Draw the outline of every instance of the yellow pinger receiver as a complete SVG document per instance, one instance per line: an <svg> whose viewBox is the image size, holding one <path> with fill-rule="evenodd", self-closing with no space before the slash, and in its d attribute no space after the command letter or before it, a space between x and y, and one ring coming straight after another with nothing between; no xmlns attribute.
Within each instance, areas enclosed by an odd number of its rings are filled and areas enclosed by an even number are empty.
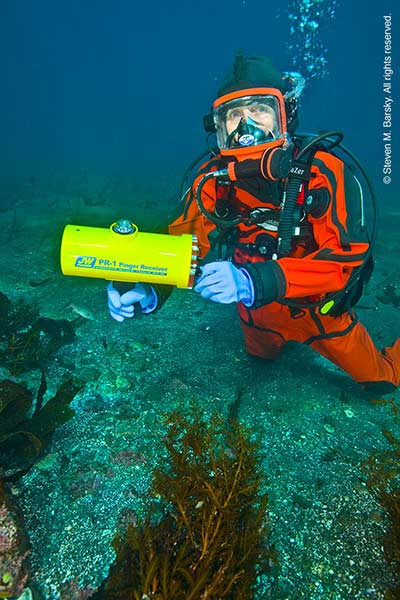
<svg viewBox="0 0 400 600"><path fill-rule="evenodd" d="M107 228L90 227L69 224L64 229L61 246L61 268L64 275L97 278L118 281L174 285L180 288L191 288L194 282L199 250L197 237L191 234L173 235L139 232L138 227L129 220L121 219Z"/></svg>

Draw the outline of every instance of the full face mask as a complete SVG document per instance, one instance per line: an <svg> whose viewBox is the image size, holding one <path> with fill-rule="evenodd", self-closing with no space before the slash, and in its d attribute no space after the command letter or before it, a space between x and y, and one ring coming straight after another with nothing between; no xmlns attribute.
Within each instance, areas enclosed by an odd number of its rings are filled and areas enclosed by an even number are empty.
<svg viewBox="0 0 400 600"><path fill-rule="evenodd" d="M261 154L267 149L285 145L287 141L286 115L283 96L279 89L271 88L251 88L243 90L234 91L217 98L213 104L212 114L213 122L216 132L218 146L222 155L233 156L243 158Z"/></svg>

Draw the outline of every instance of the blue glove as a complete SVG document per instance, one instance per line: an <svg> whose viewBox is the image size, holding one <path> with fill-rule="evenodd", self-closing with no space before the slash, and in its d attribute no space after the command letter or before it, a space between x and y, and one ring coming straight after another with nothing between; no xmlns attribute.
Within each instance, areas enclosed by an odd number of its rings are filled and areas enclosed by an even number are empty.
<svg viewBox="0 0 400 600"><path fill-rule="evenodd" d="M134 315L134 304L139 303L143 314L147 314L153 311L157 305L157 296L153 288L149 285L139 283L135 285L133 289L121 295L114 287L112 282L110 282L107 287L108 303L109 312L112 317L119 322L123 322L125 318L132 318Z"/></svg>
<svg viewBox="0 0 400 600"><path fill-rule="evenodd" d="M197 278L194 290L200 294L203 298L208 298L215 302L225 304L242 301L245 306L252 306L254 299L254 290L252 281L249 275L245 269L235 267L230 261L219 261L209 263L201 268L201 276Z"/></svg>

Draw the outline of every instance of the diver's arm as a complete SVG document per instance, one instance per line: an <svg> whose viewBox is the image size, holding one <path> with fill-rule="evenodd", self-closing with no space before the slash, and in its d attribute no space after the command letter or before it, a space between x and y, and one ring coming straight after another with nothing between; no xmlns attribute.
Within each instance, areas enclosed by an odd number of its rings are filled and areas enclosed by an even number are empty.
<svg viewBox="0 0 400 600"><path fill-rule="evenodd" d="M158 228L156 232L168 233L172 235L192 234L197 236L199 251L199 259L205 258L210 248L211 244L209 237L211 232L215 229L215 225L206 219L204 215L200 212L194 199L194 190L197 184L197 178L187 196L185 206L178 216L165 228L161 232ZM167 300L175 287L168 285L157 284L152 286L156 293L158 298L157 306L155 310L159 310ZM215 204L215 181L210 181L209 187L205 190L206 198L204 201L213 205Z"/></svg>

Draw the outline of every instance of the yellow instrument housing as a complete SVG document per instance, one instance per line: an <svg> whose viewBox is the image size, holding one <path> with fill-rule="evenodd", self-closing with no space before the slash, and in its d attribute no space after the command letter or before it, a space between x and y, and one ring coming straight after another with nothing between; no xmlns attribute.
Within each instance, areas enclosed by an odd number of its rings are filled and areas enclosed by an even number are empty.
<svg viewBox="0 0 400 600"><path fill-rule="evenodd" d="M131 232L118 233L118 222L114 223L108 228L82 226L69 224L64 229L61 246L61 268L64 275L96 278L117 281L175 285L180 288L189 288L193 286L199 250L196 236L190 234L172 235L140 232L135 224L125 221L130 225Z"/></svg>

